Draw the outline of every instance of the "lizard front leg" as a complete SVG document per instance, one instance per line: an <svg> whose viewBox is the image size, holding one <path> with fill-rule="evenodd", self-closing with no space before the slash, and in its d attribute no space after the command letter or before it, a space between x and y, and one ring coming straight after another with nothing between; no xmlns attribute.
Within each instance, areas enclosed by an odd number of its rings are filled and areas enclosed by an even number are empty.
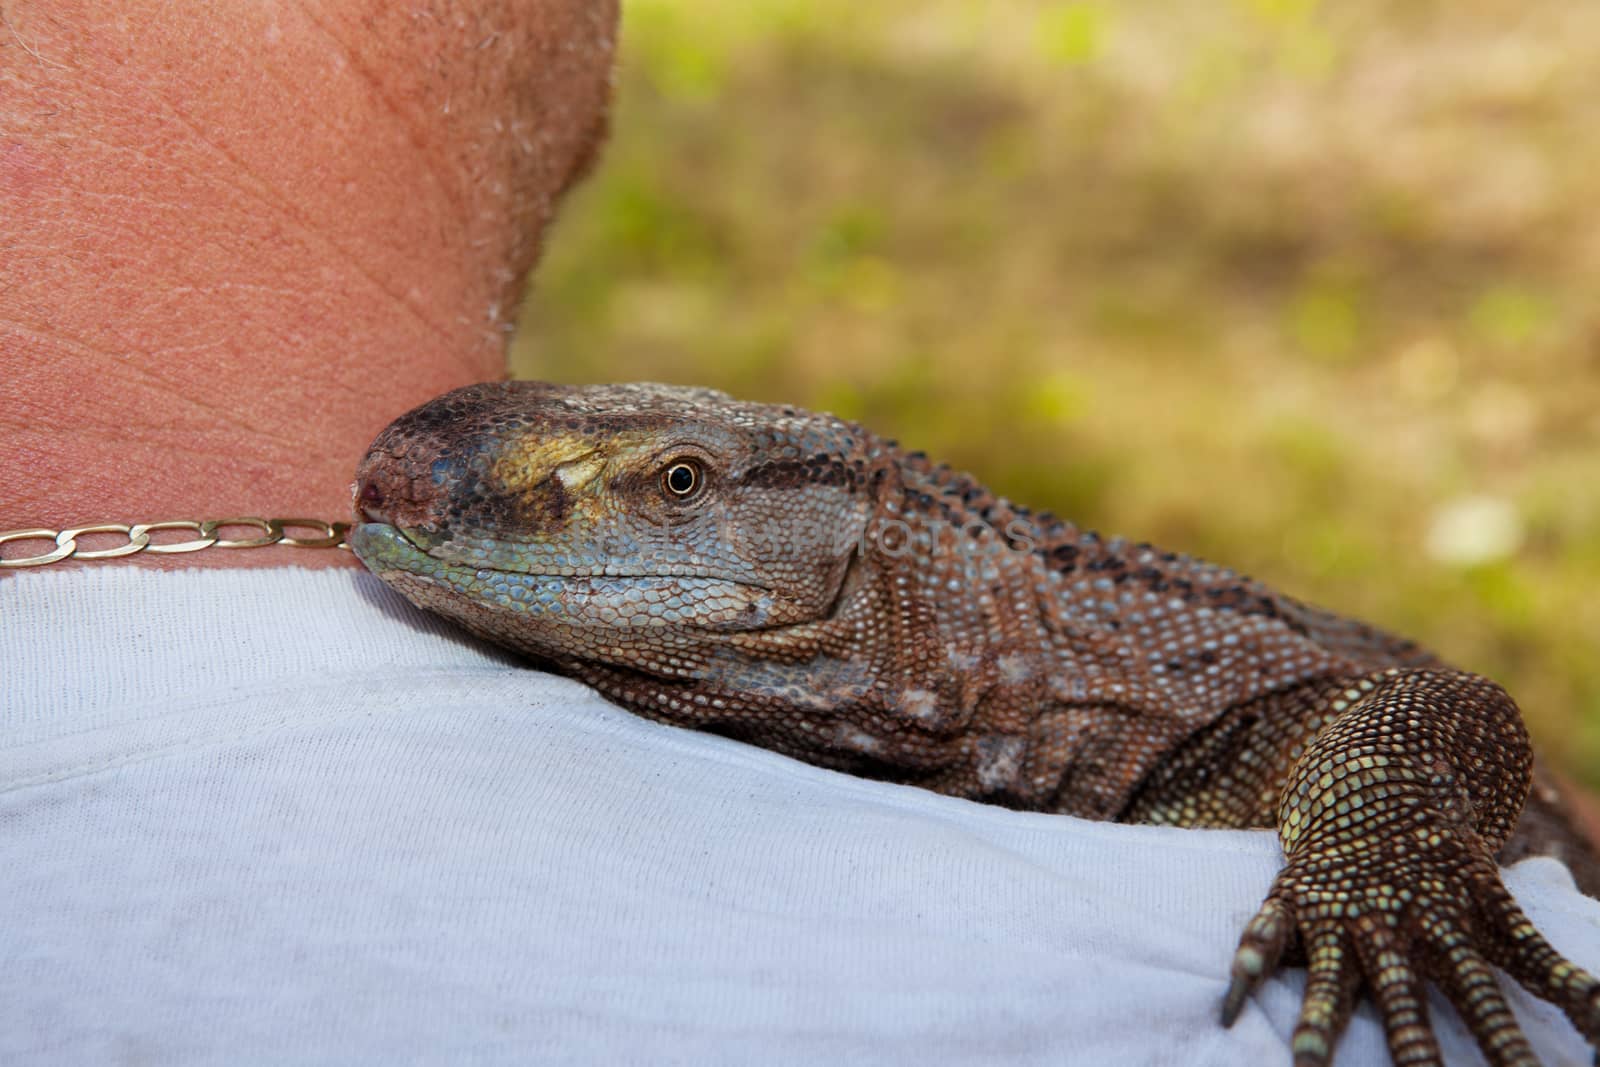
<svg viewBox="0 0 1600 1067"><path fill-rule="evenodd" d="M1600 982L1556 953L1524 915L1501 881L1493 856L1510 833L1528 791L1532 754L1518 711L1503 690L1478 676L1444 670L1391 670L1359 680L1332 700L1332 717L1295 762L1281 793L1276 822L1287 861L1258 913L1247 926L1234 959L1222 1020L1231 1025L1250 992L1272 971L1291 942L1303 953L1310 973L1293 1044L1296 1065L1327 1065L1363 982L1379 1008L1395 1064L1438 1064L1441 1056L1427 1016L1425 980L1436 982L1471 1030L1490 1064L1530 1064L1536 1062L1489 968L1499 967L1532 992L1560 1006L1592 1046L1600 1047Z"/></svg>

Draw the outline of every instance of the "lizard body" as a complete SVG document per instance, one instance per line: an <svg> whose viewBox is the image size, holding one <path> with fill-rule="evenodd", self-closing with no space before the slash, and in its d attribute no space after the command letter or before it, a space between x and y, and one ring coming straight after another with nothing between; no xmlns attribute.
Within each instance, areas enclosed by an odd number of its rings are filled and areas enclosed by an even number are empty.
<svg viewBox="0 0 1600 1067"><path fill-rule="evenodd" d="M1590 890L1599 869L1542 780L1529 802L1534 757L1514 702L1493 682L1450 667L1409 641L1298 602L1215 564L1098 534L996 497L972 479L834 417L664 385L566 387L519 381L462 388L402 417L377 439L357 474L357 506L366 520L349 538L362 562L413 601L582 680L640 714L749 741L824 766L1002 805L1106 819L1203 827L1276 827L1288 861L1236 953L1224 1021L1280 962L1305 963L1311 973L1294 1045L1297 1063L1327 1063L1361 985L1377 1000L1396 1062L1438 1062L1422 984L1437 981L1495 1064L1533 1061L1489 968L1495 965L1564 1010L1592 1044L1600 1043L1600 984L1546 945L1502 886L1493 856L1534 847L1511 839L1524 803Z"/></svg>

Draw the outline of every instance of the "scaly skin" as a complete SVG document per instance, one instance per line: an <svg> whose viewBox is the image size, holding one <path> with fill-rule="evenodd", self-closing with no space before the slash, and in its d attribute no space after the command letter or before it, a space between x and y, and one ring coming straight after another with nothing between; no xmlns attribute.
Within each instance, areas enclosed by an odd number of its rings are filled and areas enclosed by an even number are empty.
<svg viewBox="0 0 1600 1067"><path fill-rule="evenodd" d="M1449 667L1409 642L1296 602L1233 572L1195 559L1098 535L998 499L969 478L830 416L737 401L710 391L644 385L576 388L524 382L459 389L399 419L376 440L358 473L357 504L367 520L349 538L362 562L413 601L592 685L648 717L737 737L824 766L1008 806L1116 820L1208 827L1277 827L1287 862L1242 938L1222 1016L1230 1024L1253 988L1284 961L1308 965L1309 979L1294 1045L1296 1064L1326 1064L1363 985L1380 1008L1395 1063L1438 1063L1423 984L1437 982L1495 1065L1533 1062L1489 965L1561 1007L1591 1044L1600 1045L1600 983L1552 950L1508 896L1495 863L1528 799L1534 758L1514 702L1493 682ZM1532 801L1543 840L1512 843L1514 853L1555 848L1592 887L1595 860L1561 819L1557 799L1542 782Z"/></svg>

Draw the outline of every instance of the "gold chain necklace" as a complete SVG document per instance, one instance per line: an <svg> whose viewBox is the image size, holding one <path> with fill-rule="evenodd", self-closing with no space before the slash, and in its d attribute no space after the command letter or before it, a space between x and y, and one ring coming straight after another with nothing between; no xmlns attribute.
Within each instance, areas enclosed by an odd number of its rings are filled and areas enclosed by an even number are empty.
<svg viewBox="0 0 1600 1067"><path fill-rule="evenodd" d="M60 529L30 528L0 531L0 547L12 541L52 540L55 547L44 553L7 559L0 555L0 569L42 566L68 560L100 560L124 557L147 551L156 554L179 554L210 548L257 548L280 544L298 548L329 548L349 550L344 539L350 523L300 518L233 517L220 519L167 521L131 524L101 523ZM80 535L125 535L127 543L99 549L86 549L77 543ZM178 541L152 542L152 531L187 530L198 536ZM229 527L251 527L261 532L259 536L229 539L219 536L219 531ZM286 529L316 530L315 536L291 536Z"/></svg>

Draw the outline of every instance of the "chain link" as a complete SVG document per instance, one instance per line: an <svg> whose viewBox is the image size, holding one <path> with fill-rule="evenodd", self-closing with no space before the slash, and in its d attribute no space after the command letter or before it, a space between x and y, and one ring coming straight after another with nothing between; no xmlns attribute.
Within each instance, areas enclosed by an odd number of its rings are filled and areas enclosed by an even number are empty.
<svg viewBox="0 0 1600 1067"><path fill-rule="evenodd" d="M68 560L102 560L129 556L146 551L157 554L187 553L210 548L232 549L265 547L280 544L298 548L348 548L344 540L350 523L301 518L234 517L204 520L176 520L136 524L102 523L60 529L34 528L0 531L0 546L13 542L36 540L54 541L52 550L33 555L6 559L0 551L0 569L43 566ZM85 534L111 534L125 536L128 543L100 549L85 549L76 540ZM185 530L197 535L184 540L160 542L151 540L152 531ZM220 536L219 532L231 527L250 527L261 532L259 536L231 539ZM315 536L293 537L287 529L306 529L319 531Z"/></svg>

